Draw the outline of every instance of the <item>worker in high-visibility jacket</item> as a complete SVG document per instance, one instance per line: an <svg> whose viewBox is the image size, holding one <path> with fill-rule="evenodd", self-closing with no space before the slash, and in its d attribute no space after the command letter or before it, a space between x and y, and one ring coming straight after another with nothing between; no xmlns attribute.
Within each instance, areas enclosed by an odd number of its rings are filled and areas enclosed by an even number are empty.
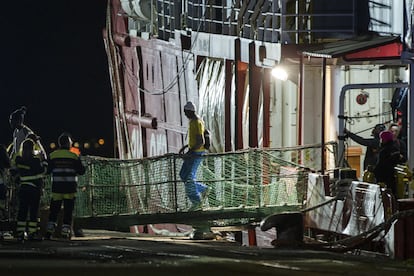
<svg viewBox="0 0 414 276"><path fill-rule="evenodd" d="M12 143L8 148L9 155L12 160L13 158L13 163L16 156L17 156L23 142L27 137L29 134L34 133L28 126L24 124L24 120L25 116L27 110L25 106L20 107L22 108L16 110L10 114L9 121L11 127L13 131L13 139Z"/></svg>
<svg viewBox="0 0 414 276"><path fill-rule="evenodd" d="M13 131L13 140L11 144L7 147L7 151L9 155L11 162L12 166L14 166L15 160L18 155L21 155L21 146L23 141L28 138L32 139L35 143L34 151L36 156L38 156L43 159L47 158L46 152L40 140L40 137L35 134L34 131L24 124L24 119L26 112L26 108L24 106L16 110L10 115L9 120L10 125Z"/></svg>
<svg viewBox="0 0 414 276"><path fill-rule="evenodd" d="M51 153L49 157L49 162L48 171L51 175L52 184L50 208L49 221L48 220L46 238L50 239L55 232L57 224L57 220L63 201L63 220L61 232L61 238L71 239L71 232L72 216L75 204L75 200L77 188L77 183L78 175L83 175L85 172L85 168L82 163L80 158L77 154L70 151L72 144L72 140L69 134L64 133L59 136L58 141L59 148Z"/></svg>
<svg viewBox="0 0 414 276"><path fill-rule="evenodd" d="M25 139L22 144L22 154L16 157L15 163L19 181L19 189L18 193L19 203L17 218L17 228L16 226L17 239L22 241L26 239L26 237L30 240L41 240L39 221L39 209L41 194L43 187L43 180L47 170L47 162L35 156L34 149L35 142L30 139Z"/></svg>

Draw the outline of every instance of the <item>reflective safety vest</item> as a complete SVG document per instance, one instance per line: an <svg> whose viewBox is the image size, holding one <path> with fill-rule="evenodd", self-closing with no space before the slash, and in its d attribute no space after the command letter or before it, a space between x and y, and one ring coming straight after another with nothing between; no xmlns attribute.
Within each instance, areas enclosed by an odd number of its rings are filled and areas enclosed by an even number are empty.
<svg viewBox="0 0 414 276"><path fill-rule="evenodd" d="M52 193L61 193L66 194L75 193L77 188L78 175L83 175L85 172L85 168L82 163L78 155L72 152L68 149L60 149L53 151L50 155L48 171L51 175L52 185Z"/></svg>
<svg viewBox="0 0 414 276"><path fill-rule="evenodd" d="M34 156L28 159L24 159L20 156L16 156L16 167L20 177L20 185L29 185L34 187L41 188L43 184L43 179L47 170L47 162L43 161L43 162L38 158Z"/></svg>

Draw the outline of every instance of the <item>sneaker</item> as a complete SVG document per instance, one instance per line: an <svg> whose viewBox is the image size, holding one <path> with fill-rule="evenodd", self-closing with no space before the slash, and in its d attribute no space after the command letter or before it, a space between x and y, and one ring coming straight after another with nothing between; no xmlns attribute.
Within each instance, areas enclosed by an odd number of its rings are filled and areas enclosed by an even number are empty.
<svg viewBox="0 0 414 276"><path fill-rule="evenodd" d="M45 235L45 239L51 239L52 235L56 232L55 231L57 224L53 222L48 222L47 227L47 231Z"/></svg>
<svg viewBox="0 0 414 276"><path fill-rule="evenodd" d="M51 239L52 235L52 233L50 232L46 232L45 237L44 235L44 239L49 240Z"/></svg>
<svg viewBox="0 0 414 276"><path fill-rule="evenodd" d="M202 210L202 203L200 202L196 202L198 203L193 203L192 205L188 210L189 212L194 211Z"/></svg>
<svg viewBox="0 0 414 276"><path fill-rule="evenodd" d="M28 240L31 241L42 241L43 239L43 237L37 232L33 233L29 233L28 236Z"/></svg>
<svg viewBox="0 0 414 276"><path fill-rule="evenodd" d="M75 237L85 237L85 235L82 229L80 228L76 228L78 229L74 229L74 233Z"/></svg>
<svg viewBox="0 0 414 276"><path fill-rule="evenodd" d="M0 208L0 221L7 221L8 217L7 212L8 211L3 208Z"/></svg>
<svg viewBox="0 0 414 276"><path fill-rule="evenodd" d="M210 187L206 187L206 189L202 192L200 194L200 198L201 202L204 202L209 199L208 198L210 191Z"/></svg>
<svg viewBox="0 0 414 276"><path fill-rule="evenodd" d="M61 234L62 238L66 239L70 239L71 237L71 226L66 224L64 224L63 226L62 224Z"/></svg>
<svg viewBox="0 0 414 276"><path fill-rule="evenodd" d="M25 238L26 238L26 236L25 232L18 232L16 235L17 240L21 242L24 242Z"/></svg>

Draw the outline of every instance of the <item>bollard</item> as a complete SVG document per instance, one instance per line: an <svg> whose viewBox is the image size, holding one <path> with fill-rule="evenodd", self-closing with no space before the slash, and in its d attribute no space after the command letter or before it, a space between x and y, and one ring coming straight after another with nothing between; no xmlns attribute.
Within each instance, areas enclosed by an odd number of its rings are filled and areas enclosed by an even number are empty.
<svg viewBox="0 0 414 276"><path fill-rule="evenodd" d="M274 227L276 228L277 237L278 238L272 241L272 245L277 246L298 246L303 244L304 225L303 220L303 214L300 212L291 212L287 213L283 213L279 214L271 215L262 220L260 224L261 231L266 231Z"/></svg>

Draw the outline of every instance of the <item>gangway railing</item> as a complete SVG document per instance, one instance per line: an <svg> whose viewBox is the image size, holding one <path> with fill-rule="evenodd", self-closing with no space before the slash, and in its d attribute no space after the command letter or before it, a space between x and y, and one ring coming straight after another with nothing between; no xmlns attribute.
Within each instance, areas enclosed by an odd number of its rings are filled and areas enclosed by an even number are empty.
<svg viewBox="0 0 414 276"><path fill-rule="evenodd" d="M256 0L244 1L240 0L226 1L188 0L181 1L164 0L157 0L153 18L157 37L167 41L179 34L178 30L190 30L197 32L220 34L273 43L294 44L310 44L325 39L344 39L372 31L389 34L392 29L391 19L392 9L392 1L370 1L353 0L331 1L299 0Z"/></svg>
<svg viewBox="0 0 414 276"><path fill-rule="evenodd" d="M87 168L86 174L80 177L76 202L75 215L78 224L84 228L113 230L126 229L130 226L154 223L191 223L199 221L207 221L212 225L228 225L245 224L260 220L270 214L288 211L300 210L303 206L306 190L308 172L318 170L322 145L307 146L278 149L251 149L228 153L209 154L204 157L197 173L197 179L210 187L210 192L203 202L201 210L190 211L191 203L185 193L184 184L179 177L183 156L176 154L167 154L162 156L131 160L124 160L87 156L81 157ZM336 160L336 143L327 143L325 153L330 156L327 160ZM49 191L49 182L46 186L46 195Z"/></svg>

